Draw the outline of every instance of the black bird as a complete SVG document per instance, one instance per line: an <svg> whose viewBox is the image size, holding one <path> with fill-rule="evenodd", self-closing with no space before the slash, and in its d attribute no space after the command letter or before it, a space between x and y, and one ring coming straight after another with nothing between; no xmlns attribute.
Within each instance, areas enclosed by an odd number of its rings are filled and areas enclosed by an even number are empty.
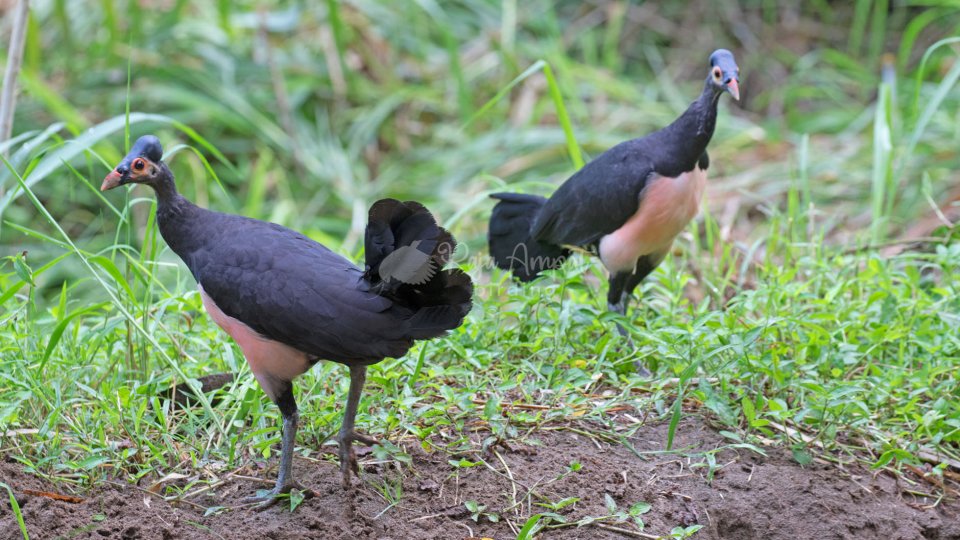
<svg viewBox="0 0 960 540"><path fill-rule="evenodd" d="M549 199L533 195L497 193L490 196L499 200L492 212L488 232L489 250L498 267L509 270L521 281L532 281L541 271L559 267L570 253L570 248L581 248L598 255L609 274L608 308L624 316L631 292L666 256L674 239L698 213L709 163L706 148L714 132L719 97L726 91L739 101L739 70L730 51L719 49L709 57L710 67L703 92L678 119L668 126L646 136L618 144L589 163L563 183ZM625 328L617 325L621 334L626 334Z"/></svg>
<svg viewBox="0 0 960 540"><path fill-rule="evenodd" d="M280 225L199 208L177 192L173 175L162 159L163 150L156 136L147 135L138 139L127 156L104 178L101 191L134 182L151 186L157 195L157 222L163 239L188 267L198 283L204 306L213 319L238 343L263 390L278 405L283 419L280 465L275 489L265 497L251 498L266 505L298 485L290 471L299 416L291 382L320 359L346 364L350 371L350 386L344 417L337 437L344 488L350 486L350 471L358 472L352 441L374 444L378 441L354 431L354 423L368 365L405 354L415 341L437 337L461 325L472 306L472 281L461 270L443 270L455 248L455 240L420 203L383 199L372 205L365 234L365 270L304 235Z"/></svg>

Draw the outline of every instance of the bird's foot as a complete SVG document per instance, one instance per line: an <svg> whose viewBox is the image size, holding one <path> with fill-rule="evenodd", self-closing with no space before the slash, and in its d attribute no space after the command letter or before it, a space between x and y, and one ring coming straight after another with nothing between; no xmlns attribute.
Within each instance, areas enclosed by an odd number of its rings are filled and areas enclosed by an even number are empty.
<svg viewBox="0 0 960 540"><path fill-rule="evenodd" d="M297 481L289 481L281 485L279 482L271 491L259 490L257 495L242 498L240 501L242 505L250 505L253 509L262 511L268 509L274 505L295 489L303 493L305 498L310 498L317 495L313 490L306 488Z"/></svg>
<svg viewBox="0 0 960 540"><path fill-rule="evenodd" d="M635 371L638 376L645 379L649 379L652 378L652 374L640 360L635 360L634 365Z"/></svg>
<svg viewBox="0 0 960 540"><path fill-rule="evenodd" d="M380 444L378 440L367 435L352 430L338 437L340 466L343 488L348 490L351 486L351 471L359 477L359 465L352 444L354 441L358 441L369 446Z"/></svg>
<svg viewBox="0 0 960 540"><path fill-rule="evenodd" d="M624 337L624 343L627 348L634 349L635 345L631 336L630 333L625 326L618 322L616 325L618 332L623 339ZM636 374L642 378L651 378L652 374L640 360L633 361Z"/></svg>

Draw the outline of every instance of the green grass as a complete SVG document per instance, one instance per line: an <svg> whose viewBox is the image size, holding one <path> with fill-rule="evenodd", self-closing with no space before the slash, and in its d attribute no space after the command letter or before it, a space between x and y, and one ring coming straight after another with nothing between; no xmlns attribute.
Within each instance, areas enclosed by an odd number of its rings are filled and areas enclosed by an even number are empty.
<svg viewBox="0 0 960 540"><path fill-rule="evenodd" d="M96 188L132 136L155 131L162 138L182 191L201 205L280 222L359 260L366 206L381 196L416 198L441 215L463 244L461 261L480 282L475 307L463 328L371 368L357 423L372 432L457 454L470 445L466 429L480 419L493 439L523 437L575 415L604 432L609 409L625 405L676 421L681 397L698 404L728 431L732 444L784 445L802 461L814 455L896 470L938 456L960 461L960 293L960 245L935 241L891 255L873 244L897 243L913 223L932 214L931 201L949 214L960 145L957 40L934 43L960 29L960 16L945 6L883 14L864 1L845 11L816 3L801 15L830 29L853 27L848 40L810 40L801 54L780 44L770 2L742 11L759 46L740 45L717 24L718 43L672 44L667 29L647 29L629 18L610 21L595 7L553 9L549 2L421 2L415 15L389 1L330 2L270 11L263 32L253 2L177 3L148 17L138 3L101 2L88 11L62 0L32 14L44 31L29 41L14 140L2 146L9 163L0 173L0 430L0 451L68 489L92 488L108 476L132 479L190 472L206 461L236 464L271 453L279 439L277 412L248 375L229 388L223 400L189 411L173 410L161 391L174 381L218 371L247 372L241 353L204 313L191 276L158 236L147 190L102 196ZM747 111L725 100L711 150L713 178L704 215L642 288L640 306L630 312L634 349L618 339L604 300L603 272L596 261L578 259L535 285L521 287L483 261L487 193L504 187L546 194L588 156L671 121L699 91L704 59L720 43L738 52ZM302 447L319 448L337 429L347 382L341 367L323 362L298 382ZM887 78L881 78L881 50L898 52ZM87 55L52 54L84 37ZM390 505L403 496L393 484L376 486ZM686 10L665 6L661 17L678 25ZM652 381L635 377L635 360L652 368ZM387 446L381 458L408 461L399 447ZM531 516L520 537L544 526ZM442 429L461 436L444 442L434 435ZM541 412L510 407L515 404L547 405ZM723 22L730 15L721 2L713 13ZM622 1L613 11L638 8ZM944 475L945 460L931 474Z"/></svg>

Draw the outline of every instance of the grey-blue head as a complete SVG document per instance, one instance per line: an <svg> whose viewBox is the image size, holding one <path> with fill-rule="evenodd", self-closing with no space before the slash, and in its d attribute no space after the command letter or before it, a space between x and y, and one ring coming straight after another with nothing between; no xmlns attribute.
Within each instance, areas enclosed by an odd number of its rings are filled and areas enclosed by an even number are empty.
<svg viewBox="0 0 960 540"><path fill-rule="evenodd" d="M158 138L153 135L145 135L136 140L130 151L116 167L105 178L101 186L101 192L129 183L150 183L158 177L163 171L160 165L163 154L163 149Z"/></svg>
<svg viewBox="0 0 960 540"><path fill-rule="evenodd" d="M718 49L711 54L710 59L710 73L708 76L708 83L719 93L724 91L729 92L735 100L739 100L740 96L739 87L739 69L733 55L729 50L723 49Z"/></svg>

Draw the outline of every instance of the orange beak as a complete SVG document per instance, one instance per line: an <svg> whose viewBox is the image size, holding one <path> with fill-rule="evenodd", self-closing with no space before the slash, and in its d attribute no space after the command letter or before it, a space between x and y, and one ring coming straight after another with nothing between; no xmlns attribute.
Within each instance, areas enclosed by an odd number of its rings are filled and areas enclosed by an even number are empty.
<svg viewBox="0 0 960 540"><path fill-rule="evenodd" d="M122 176L118 171L112 170L104 179L100 189L102 191L113 189L121 184Z"/></svg>
<svg viewBox="0 0 960 540"><path fill-rule="evenodd" d="M731 79L727 84L726 88L727 90L735 100L739 101L740 97L739 85L737 79Z"/></svg>

